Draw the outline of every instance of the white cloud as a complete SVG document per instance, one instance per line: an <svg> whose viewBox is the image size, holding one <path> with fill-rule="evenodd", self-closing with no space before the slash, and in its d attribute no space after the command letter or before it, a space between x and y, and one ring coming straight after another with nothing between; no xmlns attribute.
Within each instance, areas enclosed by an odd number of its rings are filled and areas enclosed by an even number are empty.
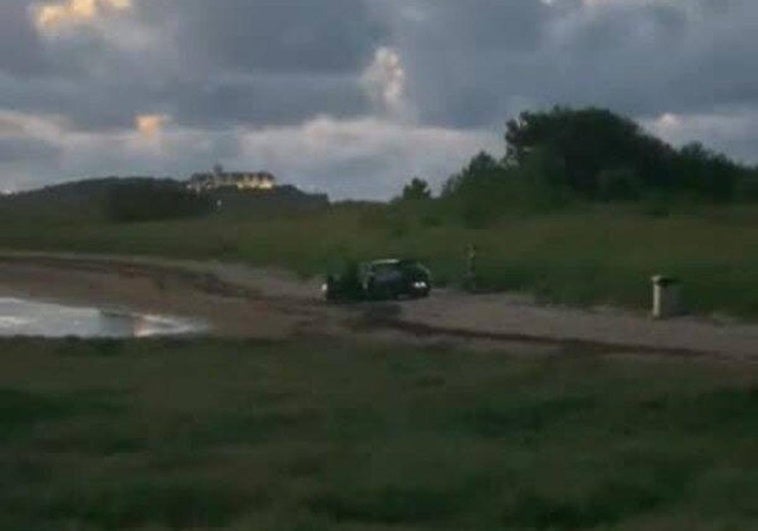
<svg viewBox="0 0 758 531"><path fill-rule="evenodd" d="M677 143L692 141L705 136L727 136L738 137L748 134L755 122L755 116L741 113L719 113L686 115L671 113L665 113L655 119L646 121L646 125L651 131L672 142Z"/></svg>
<svg viewBox="0 0 758 531"><path fill-rule="evenodd" d="M408 103L406 97L406 86L407 78L406 71L399 53L390 47L380 47L375 52L372 62L363 73L361 80L372 100L384 110L395 116L400 116L408 112Z"/></svg>
<svg viewBox="0 0 758 531"><path fill-rule="evenodd" d="M354 196L374 198L387 198L397 193L405 182L416 174L427 179L436 187L450 174L456 171L477 151L484 149L496 152L502 150L498 134L480 131L458 130L403 124L375 117L368 117L350 120L336 120L324 115L296 126L240 131L240 151L233 164L248 167L264 167L303 186L325 189L338 198Z"/></svg>
<svg viewBox="0 0 758 531"><path fill-rule="evenodd" d="M67 120L62 115L37 115L19 112L12 110L4 109L0 109L0 138L6 137L25 138L55 143L60 141L62 137L62 132L67 126Z"/></svg>
<svg viewBox="0 0 758 531"><path fill-rule="evenodd" d="M33 8L34 21L39 31L50 32L62 27L80 24L90 23L103 16L121 11L129 11L132 7L132 0L63 0L65 1L35 4Z"/></svg>
<svg viewBox="0 0 758 531"><path fill-rule="evenodd" d="M161 133L170 120L169 116L165 114L142 114L135 117L135 128L142 137L146 139L154 139Z"/></svg>
<svg viewBox="0 0 758 531"><path fill-rule="evenodd" d="M655 135L678 147L690 142L701 142L708 148L720 151L728 152L734 157L747 162L755 162L755 150L758 146L758 112L743 110L739 111L690 114L665 113L657 117L643 121L643 126Z"/></svg>

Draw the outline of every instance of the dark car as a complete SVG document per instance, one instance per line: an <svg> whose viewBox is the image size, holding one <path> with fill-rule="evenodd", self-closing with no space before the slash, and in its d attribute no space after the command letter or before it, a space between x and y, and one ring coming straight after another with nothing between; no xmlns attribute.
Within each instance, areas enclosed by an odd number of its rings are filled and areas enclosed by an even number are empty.
<svg viewBox="0 0 758 531"><path fill-rule="evenodd" d="M431 288L431 275L428 269L415 260L401 259L384 259L364 263L357 266L348 267L341 275L329 275L322 289L326 300L344 300L348 299L357 300L365 299L369 300L394 299L402 296L413 297L424 297L429 295Z"/></svg>

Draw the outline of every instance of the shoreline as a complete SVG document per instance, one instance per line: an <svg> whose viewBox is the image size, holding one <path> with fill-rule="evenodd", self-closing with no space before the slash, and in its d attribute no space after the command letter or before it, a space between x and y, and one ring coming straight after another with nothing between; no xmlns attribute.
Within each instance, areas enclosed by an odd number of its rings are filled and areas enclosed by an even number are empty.
<svg viewBox="0 0 758 531"><path fill-rule="evenodd" d="M0 259L0 295L69 305L94 307L105 310L115 310L133 313L166 315L187 319L199 319L208 323L214 335L246 337L281 338L292 332L293 318L281 314L264 301L255 299L250 294L223 292L213 284L201 285L202 278L193 274L143 267L136 269L117 263L106 264L80 261L66 263L57 259L53 262L33 258L21 259L15 257L11 260Z"/></svg>

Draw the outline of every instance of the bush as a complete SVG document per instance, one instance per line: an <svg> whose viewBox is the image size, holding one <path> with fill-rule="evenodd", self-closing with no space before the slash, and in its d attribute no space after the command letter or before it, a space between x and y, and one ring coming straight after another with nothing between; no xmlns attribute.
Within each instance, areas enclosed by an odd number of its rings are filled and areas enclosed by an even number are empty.
<svg viewBox="0 0 758 531"><path fill-rule="evenodd" d="M416 177L411 180L411 182L404 187L402 193L401 200L406 201L423 201L431 198L431 191L428 184L425 180Z"/></svg>
<svg viewBox="0 0 758 531"><path fill-rule="evenodd" d="M621 200L637 200L641 198L643 185L635 171L629 168L620 168L616 169L610 169L601 171L598 177L598 198L606 201Z"/></svg>
<svg viewBox="0 0 758 531"><path fill-rule="evenodd" d="M107 219L119 223L148 221L197 216L209 213L212 209L212 200L208 197L187 189L179 183L173 181L141 180L118 183L111 186L107 193L105 209Z"/></svg>

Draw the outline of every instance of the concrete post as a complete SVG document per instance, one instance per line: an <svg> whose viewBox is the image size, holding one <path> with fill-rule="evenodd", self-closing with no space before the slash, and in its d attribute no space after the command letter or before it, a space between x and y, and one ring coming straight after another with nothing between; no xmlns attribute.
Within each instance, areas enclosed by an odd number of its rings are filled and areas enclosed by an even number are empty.
<svg viewBox="0 0 758 531"><path fill-rule="evenodd" d="M653 292L653 303L652 316L656 319L664 319L676 316L681 314L680 285L678 280L674 278L661 275L652 276Z"/></svg>

